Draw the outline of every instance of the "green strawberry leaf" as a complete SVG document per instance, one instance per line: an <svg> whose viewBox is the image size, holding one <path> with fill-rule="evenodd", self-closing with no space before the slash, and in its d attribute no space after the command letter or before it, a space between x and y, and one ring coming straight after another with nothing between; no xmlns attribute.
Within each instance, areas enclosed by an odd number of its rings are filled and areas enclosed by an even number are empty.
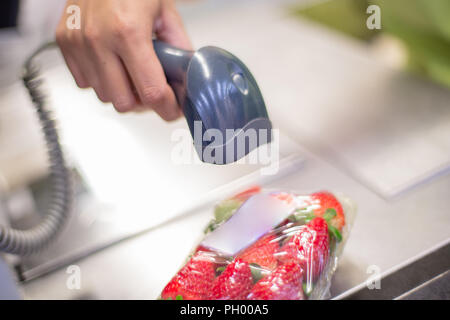
<svg viewBox="0 0 450 320"><path fill-rule="evenodd" d="M216 270L216 274L219 275L224 271L226 267L224 266L220 266L222 267L218 267Z"/></svg>
<svg viewBox="0 0 450 320"><path fill-rule="evenodd" d="M295 211L294 216L295 222L297 222L301 221L305 223L309 223L310 221L316 217L314 213L311 209L307 208L300 208Z"/></svg>
<svg viewBox="0 0 450 320"><path fill-rule="evenodd" d="M317 216L313 213L310 214L309 213L307 217L306 215L305 222L305 223L309 223L310 221L316 217Z"/></svg>
<svg viewBox="0 0 450 320"><path fill-rule="evenodd" d="M305 281L302 285L303 290L304 294L307 294L305 295L310 296L310 294L311 294L313 290L313 286L311 284L309 287Z"/></svg>
<svg viewBox="0 0 450 320"><path fill-rule="evenodd" d="M177 295L175 299L176 300L183 300L183 299L182 295Z"/></svg>
<svg viewBox="0 0 450 320"><path fill-rule="evenodd" d="M342 240L342 236L339 230L333 226L329 225L328 224L328 229L330 234L335 237L338 242Z"/></svg>
<svg viewBox="0 0 450 320"><path fill-rule="evenodd" d="M305 223L308 223L316 217L314 213L313 212L309 212L306 216L305 219Z"/></svg>
<svg viewBox="0 0 450 320"><path fill-rule="evenodd" d="M215 216L215 220L216 224L218 224L229 219L232 215L239 207L242 203L242 202L235 199L228 199L219 203L215 208L214 214Z"/></svg>
<svg viewBox="0 0 450 320"><path fill-rule="evenodd" d="M212 219L205 229L204 230L204 234L207 234L213 231L217 228L217 224L215 220L216 219Z"/></svg>
<svg viewBox="0 0 450 320"><path fill-rule="evenodd" d="M258 282L264 276L262 272L261 266L255 263L250 263L250 267L254 283Z"/></svg>
<svg viewBox="0 0 450 320"><path fill-rule="evenodd" d="M327 210L326 208L325 214L323 216L324 219L328 222L337 215L337 213L335 209L333 208L328 208Z"/></svg>

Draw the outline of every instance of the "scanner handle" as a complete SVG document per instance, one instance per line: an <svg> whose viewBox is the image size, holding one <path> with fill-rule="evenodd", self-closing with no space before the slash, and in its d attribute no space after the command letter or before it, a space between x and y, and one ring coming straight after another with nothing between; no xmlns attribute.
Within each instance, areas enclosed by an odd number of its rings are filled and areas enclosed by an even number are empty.
<svg viewBox="0 0 450 320"><path fill-rule="evenodd" d="M162 41L154 39L153 42L154 49L163 68L167 79L169 83L178 82L182 82L184 81L188 66L191 59L194 54L194 51L190 51L177 48Z"/></svg>

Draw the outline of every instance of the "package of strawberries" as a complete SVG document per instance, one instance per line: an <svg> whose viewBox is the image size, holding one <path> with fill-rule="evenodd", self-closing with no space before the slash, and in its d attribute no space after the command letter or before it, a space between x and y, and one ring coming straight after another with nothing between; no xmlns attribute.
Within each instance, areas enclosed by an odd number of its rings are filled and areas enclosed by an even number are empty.
<svg viewBox="0 0 450 320"><path fill-rule="evenodd" d="M316 192L308 195L288 192L265 190L255 186L217 204L214 209L214 217L205 230L203 239L192 252L185 264L163 289L160 298L166 300L286 300L323 299L329 298L329 289L332 276L337 267L338 259L348 236L355 213L355 205L347 197L326 191Z"/></svg>

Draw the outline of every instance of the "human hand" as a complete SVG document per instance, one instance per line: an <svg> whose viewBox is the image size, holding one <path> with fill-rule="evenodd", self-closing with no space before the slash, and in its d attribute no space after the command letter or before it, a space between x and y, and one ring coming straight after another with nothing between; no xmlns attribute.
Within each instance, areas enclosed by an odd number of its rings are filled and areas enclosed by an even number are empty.
<svg viewBox="0 0 450 320"><path fill-rule="evenodd" d="M56 39L68 66L77 84L81 88L92 87L101 101L106 102L112 102L117 112L124 112L149 108L154 109L164 120L171 121L182 115L174 93L167 83L163 69L153 48L152 39L153 32L161 40L180 48L191 49L191 45L175 6L174 0L142 0L134 1L112 0L68 0L66 6L75 5L79 6L81 15L80 29L69 29L66 25L67 14L63 14L56 32Z"/></svg>

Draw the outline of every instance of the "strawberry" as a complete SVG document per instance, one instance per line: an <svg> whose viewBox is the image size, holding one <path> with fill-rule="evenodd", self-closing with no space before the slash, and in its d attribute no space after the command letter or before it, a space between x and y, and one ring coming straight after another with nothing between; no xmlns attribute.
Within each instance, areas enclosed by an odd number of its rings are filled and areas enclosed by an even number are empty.
<svg viewBox="0 0 450 320"><path fill-rule="evenodd" d="M246 298L253 285L253 280L250 267L248 263L240 259L236 259L226 267L224 271L217 277L213 284L212 289L211 299L216 300L241 300Z"/></svg>
<svg viewBox="0 0 450 320"><path fill-rule="evenodd" d="M197 300L206 299L210 293L211 288L215 277L215 259L211 253L200 251L199 250L171 280L164 289L161 294L161 299L177 299L181 298L187 300Z"/></svg>
<svg viewBox="0 0 450 320"><path fill-rule="evenodd" d="M328 209L334 209L337 215L330 219L331 225L341 231L343 226L345 225L345 218L342 206L341 205L334 195L329 192L323 191L311 194L312 204L318 207L314 209L314 214L319 217L323 217Z"/></svg>
<svg viewBox="0 0 450 320"><path fill-rule="evenodd" d="M242 251L237 257L249 263L253 263L257 264L262 267L270 270L274 269L277 265L277 260L274 255L279 249L279 245L278 240L275 235L269 234L264 236Z"/></svg>
<svg viewBox="0 0 450 320"><path fill-rule="evenodd" d="M255 284L247 298L250 300L303 300L304 296L302 286L302 271L299 265L295 262L291 262L279 266L271 273L260 280Z"/></svg>
<svg viewBox="0 0 450 320"><path fill-rule="evenodd" d="M306 225L302 226L280 249L277 256L281 263L285 263L294 261L300 264L308 281L315 281L320 275L328 261L329 251L329 239L327 222L323 218L317 217L312 220Z"/></svg>

